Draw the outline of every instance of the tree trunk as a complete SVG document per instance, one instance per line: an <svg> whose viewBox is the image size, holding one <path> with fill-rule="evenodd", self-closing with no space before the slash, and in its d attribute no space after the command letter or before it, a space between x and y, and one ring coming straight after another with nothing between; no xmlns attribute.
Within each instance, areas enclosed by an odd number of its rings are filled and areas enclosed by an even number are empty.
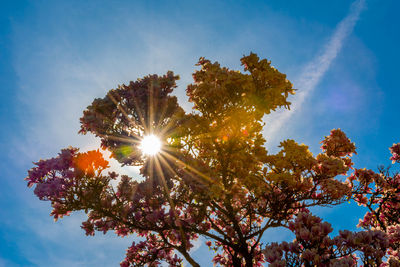
<svg viewBox="0 0 400 267"><path fill-rule="evenodd" d="M244 266L249 267L253 267L253 259L252 254L251 256L250 254L246 256L245 259L246 265Z"/></svg>

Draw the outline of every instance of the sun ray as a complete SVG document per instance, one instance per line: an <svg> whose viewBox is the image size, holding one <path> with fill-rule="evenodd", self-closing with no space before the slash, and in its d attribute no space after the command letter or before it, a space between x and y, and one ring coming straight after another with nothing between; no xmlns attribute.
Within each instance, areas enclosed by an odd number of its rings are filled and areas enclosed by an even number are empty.
<svg viewBox="0 0 400 267"><path fill-rule="evenodd" d="M159 135L163 136L171 129L176 125L176 121L174 121L170 119L162 128L158 133Z"/></svg>
<svg viewBox="0 0 400 267"><path fill-rule="evenodd" d="M160 155L156 158L161 162L162 165L166 167L169 171L177 176L179 176L175 169L171 167L171 166L168 161L163 157L165 156ZM189 175L189 176L203 184L205 184L204 178L199 178L199 176L194 174L194 173L187 170L188 169L183 168L182 171ZM218 186L220 186L219 184Z"/></svg>
<svg viewBox="0 0 400 267"><path fill-rule="evenodd" d="M136 98L133 98L133 104L135 105L136 111L138 114L138 116L143 126L144 132L146 132L148 130L147 127L144 117L144 116L141 109L140 110L139 105Z"/></svg>
<svg viewBox="0 0 400 267"><path fill-rule="evenodd" d="M138 139L136 141L135 139L122 136L118 136L106 134L102 135L103 134L97 134L98 136L102 138L106 138L117 141L125 142L135 144L140 144L140 137L136 136L137 135L133 136Z"/></svg>
<svg viewBox="0 0 400 267"><path fill-rule="evenodd" d="M130 123L134 126L137 124L133 121L132 120L122 106L122 103L117 101L113 95L109 91L108 95L112 101L122 113Z"/></svg>
<svg viewBox="0 0 400 267"><path fill-rule="evenodd" d="M166 194L172 210L172 212L175 218L175 220L178 220L179 218L175 211L176 210L174 201L173 200L171 197L170 190L169 190L166 182L165 177L160 164L157 157L154 158L154 159L156 166L157 169L163 184L165 191ZM184 231L182 225L178 225L181 236L181 238L183 245L184 248L187 249L187 245L186 236Z"/></svg>
<svg viewBox="0 0 400 267"><path fill-rule="evenodd" d="M159 106L159 110L158 110L160 115L156 124L160 126L161 122L165 119L165 115L167 110L167 103L166 103L163 105ZM163 136L168 130L172 128L173 125L175 125L175 121L174 121L170 119L166 124L167 125L162 125L162 127L158 132L158 134Z"/></svg>
<svg viewBox="0 0 400 267"><path fill-rule="evenodd" d="M152 157L148 159L147 169L148 177L150 185L149 188L150 186L151 193L153 193L154 176L154 171L153 173L154 167L154 158Z"/></svg>
<svg viewBox="0 0 400 267"><path fill-rule="evenodd" d="M153 122L154 118L154 102L154 91L153 93L154 87L152 80L149 87L148 86L149 91L148 104L148 113L149 119L147 123L148 123L147 127L149 131L148 134L152 134L153 132L153 128L151 124Z"/></svg>
<svg viewBox="0 0 400 267"><path fill-rule="evenodd" d="M176 161L183 166L191 171L209 182L213 184L216 184L220 186L217 182L208 176L202 173L184 162L180 160L176 157L170 154L163 151L160 154L170 158L171 159Z"/></svg>
<svg viewBox="0 0 400 267"><path fill-rule="evenodd" d="M169 171L177 176L179 176L175 169L173 168L172 167L168 161L163 157L165 156L159 155L158 159L162 164L164 166L167 168L168 168ZM192 177L197 180L200 180L199 178L192 173L185 169L182 169L184 172ZM204 182L204 180L201 180L202 181L200 182Z"/></svg>

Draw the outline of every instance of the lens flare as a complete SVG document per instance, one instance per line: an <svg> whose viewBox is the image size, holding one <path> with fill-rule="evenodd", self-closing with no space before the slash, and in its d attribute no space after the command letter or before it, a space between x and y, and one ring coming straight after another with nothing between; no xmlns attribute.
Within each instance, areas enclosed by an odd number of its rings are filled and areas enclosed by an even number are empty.
<svg viewBox="0 0 400 267"><path fill-rule="evenodd" d="M144 154L152 156L160 152L161 148L161 142L159 138L157 136L153 135L148 135L144 137L141 142L140 148Z"/></svg>

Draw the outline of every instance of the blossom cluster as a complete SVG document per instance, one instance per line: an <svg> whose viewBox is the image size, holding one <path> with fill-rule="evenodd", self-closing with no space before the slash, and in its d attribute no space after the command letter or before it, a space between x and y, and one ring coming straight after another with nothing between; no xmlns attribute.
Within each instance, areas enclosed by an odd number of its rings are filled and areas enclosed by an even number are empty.
<svg viewBox="0 0 400 267"><path fill-rule="evenodd" d="M24 179L28 181L28 186L31 187L36 184L34 192L40 200L49 199L55 199L63 196L64 192L71 184L75 175L74 171L71 168L74 158L77 153L77 149L73 148L62 149L58 157L40 161L35 163L36 166L28 171L28 176Z"/></svg>
<svg viewBox="0 0 400 267"><path fill-rule="evenodd" d="M163 260L171 266L171 267L175 266L177 267L182 266L182 260L174 253L174 249L165 244L162 240L158 240L155 235L148 235L146 241L142 241L138 243L133 242L131 246L127 250L127 254L125 260L120 263L121 267L128 267L133 265L138 266L148 265L152 267L160 265Z"/></svg>
<svg viewBox="0 0 400 267"><path fill-rule="evenodd" d="M378 174L371 170L363 169L356 169L352 175L348 179L352 185L353 189L353 193L352 198L360 205L367 207L368 210L358 225L365 229L379 230L385 234L389 243L387 253L389 266L400 266L400 208L400 196L399 192L400 186L400 173L390 174L390 168L380 167ZM399 163L398 159L400 150L400 144L394 144L390 149L392 156L393 163Z"/></svg>
<svg viewBox="0 0 400 267"><path fill-rule="evenodd" d="M357 266L357 251L359 259L367 266L384 266L382 260L386 254L386 251L389 246L389 240L384 232L376 230L371 230L359 232L344 231L340 231L338 236L331 238L329 235L333 230L330 224L326 222L308 212L300 212L293 221L289 222L289 229L292 230L296 237L292 243L284 242L280 244L274 243L267 246L264 251L266 261L272 266L335 266Z"/></svg>
<svg viewBox="0 0 400 267"><path fill-rule="evenodd" d="M390 158L394 164L396 162L400 163L400 143L396 143L398 144L393 144L392 148L391 146L390 148L391 154L392 152L392 157Z"/></svg>

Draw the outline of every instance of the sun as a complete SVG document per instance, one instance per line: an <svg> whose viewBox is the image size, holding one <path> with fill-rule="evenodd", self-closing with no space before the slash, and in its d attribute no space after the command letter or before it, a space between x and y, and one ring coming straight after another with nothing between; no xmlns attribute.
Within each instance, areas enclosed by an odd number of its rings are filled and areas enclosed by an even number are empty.
<svg viewBox="0 0 400 267"><path fill-rule="evenodd" d="M160 139L156 136L152 134L150 135L144 136L139 147L142 151L144 154L152 156L160 152L161 148L161 143Z"/></svg>

